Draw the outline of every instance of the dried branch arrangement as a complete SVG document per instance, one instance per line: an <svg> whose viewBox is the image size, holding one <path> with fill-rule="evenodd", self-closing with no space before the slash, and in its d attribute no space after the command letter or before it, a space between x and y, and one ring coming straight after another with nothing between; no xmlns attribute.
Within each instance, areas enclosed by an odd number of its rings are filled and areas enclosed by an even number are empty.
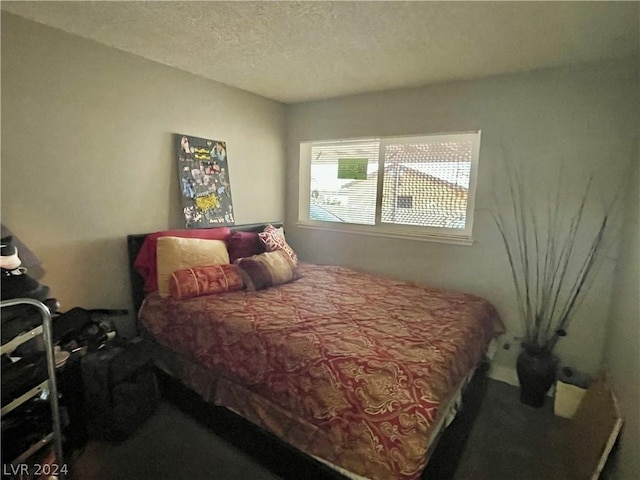
<svg viewBox="0 0 640 480"><path fill-rule="evenodd" d="M595 272L594 266L603 248L604 235L610 223L610 213L615 200L604 211L598 219L598 223L587 229L585 222L585 211L591 194L593 177L589 178L575 210L568 216L562 197L562 175L553 201L547 201L546 212L536 209L535 201L526 192L526 180L517 168L505 162L509 194L506 204L495 201L496 207L493 216L503 241L510 266L524 333L523 346L550 353L554 350L559 338L566 335L570 322L589 289Z"/></svg>

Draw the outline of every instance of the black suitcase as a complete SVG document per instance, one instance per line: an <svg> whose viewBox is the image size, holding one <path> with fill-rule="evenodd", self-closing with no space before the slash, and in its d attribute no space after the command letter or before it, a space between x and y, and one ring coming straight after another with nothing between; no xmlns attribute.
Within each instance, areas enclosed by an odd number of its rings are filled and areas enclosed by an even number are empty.
<svg viewBox="0 0 640 480"><path fill-rule="evenodd" d="M151 358L146 352L141 341L120 345L109 345L105 348L87 353L81 360L81 373L84 389L85 411L89 438L96 440L113 441L121 441L126 439L154 413L159 401L159 392L154 369Z"/></svg>

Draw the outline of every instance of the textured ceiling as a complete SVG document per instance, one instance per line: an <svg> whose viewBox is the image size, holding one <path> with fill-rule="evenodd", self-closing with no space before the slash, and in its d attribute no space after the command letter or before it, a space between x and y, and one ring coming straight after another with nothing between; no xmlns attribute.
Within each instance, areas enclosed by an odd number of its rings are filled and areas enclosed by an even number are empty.
<svg viewBox="0 0 640 480"><path fill-rule="evenodd" d="M638 55L639 2L338 2L216 2L210 1L176 2L140 1L16 2L2 1L2 10L168 65L282 102L291 103L519 71Z"/></svg>

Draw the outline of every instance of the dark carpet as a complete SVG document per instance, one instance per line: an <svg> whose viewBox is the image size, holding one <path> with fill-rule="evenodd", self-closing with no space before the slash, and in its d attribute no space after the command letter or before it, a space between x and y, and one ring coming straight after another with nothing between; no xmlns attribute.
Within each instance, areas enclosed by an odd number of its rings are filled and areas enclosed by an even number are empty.
<svg viewBox="0 0 640 480"><path fill-rule="evenodd" d="M276 438L223 409L204 406L193 393L171 384L163 390L165 398L154 416L133 436L119 445L90 442L72 465L72 480L214 479L219 480L247 479L336 479L342 477L321 463L299 453ZM472 384L466 397L465 406L440 440L422 478L433 480L540 480L567 478L564 459L567 446L563 436L569 420L553 416L552 399L548 397L544 407L537 409L519 403L519 390L515 387L480 376Z"/></svg>

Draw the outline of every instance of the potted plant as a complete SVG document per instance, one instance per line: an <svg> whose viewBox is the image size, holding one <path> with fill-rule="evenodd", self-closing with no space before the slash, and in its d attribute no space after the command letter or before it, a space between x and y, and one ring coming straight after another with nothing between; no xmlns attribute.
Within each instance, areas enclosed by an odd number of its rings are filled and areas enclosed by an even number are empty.
<svg viewBox="0 0 640 480"><path fill-rule="evenodd" d="M592 187L592 176L587 182L582 195L573 209L562 201L562 175L553 201L549 201L542 213L526 190L525 179L520 171L506 162L505 171L508 177L507 205L497 202L493 215L505 248L512 276L523 332L521 347L516 366L520 387L520 398L522 403L536 407L542 407L546 393L555 381L558 362L554 350L560 338L567 334L567 330L591 283L598 254L602 251L604 234L610 223L610 206L594 220L593 215L586 223L585 214Z"/></svg>

